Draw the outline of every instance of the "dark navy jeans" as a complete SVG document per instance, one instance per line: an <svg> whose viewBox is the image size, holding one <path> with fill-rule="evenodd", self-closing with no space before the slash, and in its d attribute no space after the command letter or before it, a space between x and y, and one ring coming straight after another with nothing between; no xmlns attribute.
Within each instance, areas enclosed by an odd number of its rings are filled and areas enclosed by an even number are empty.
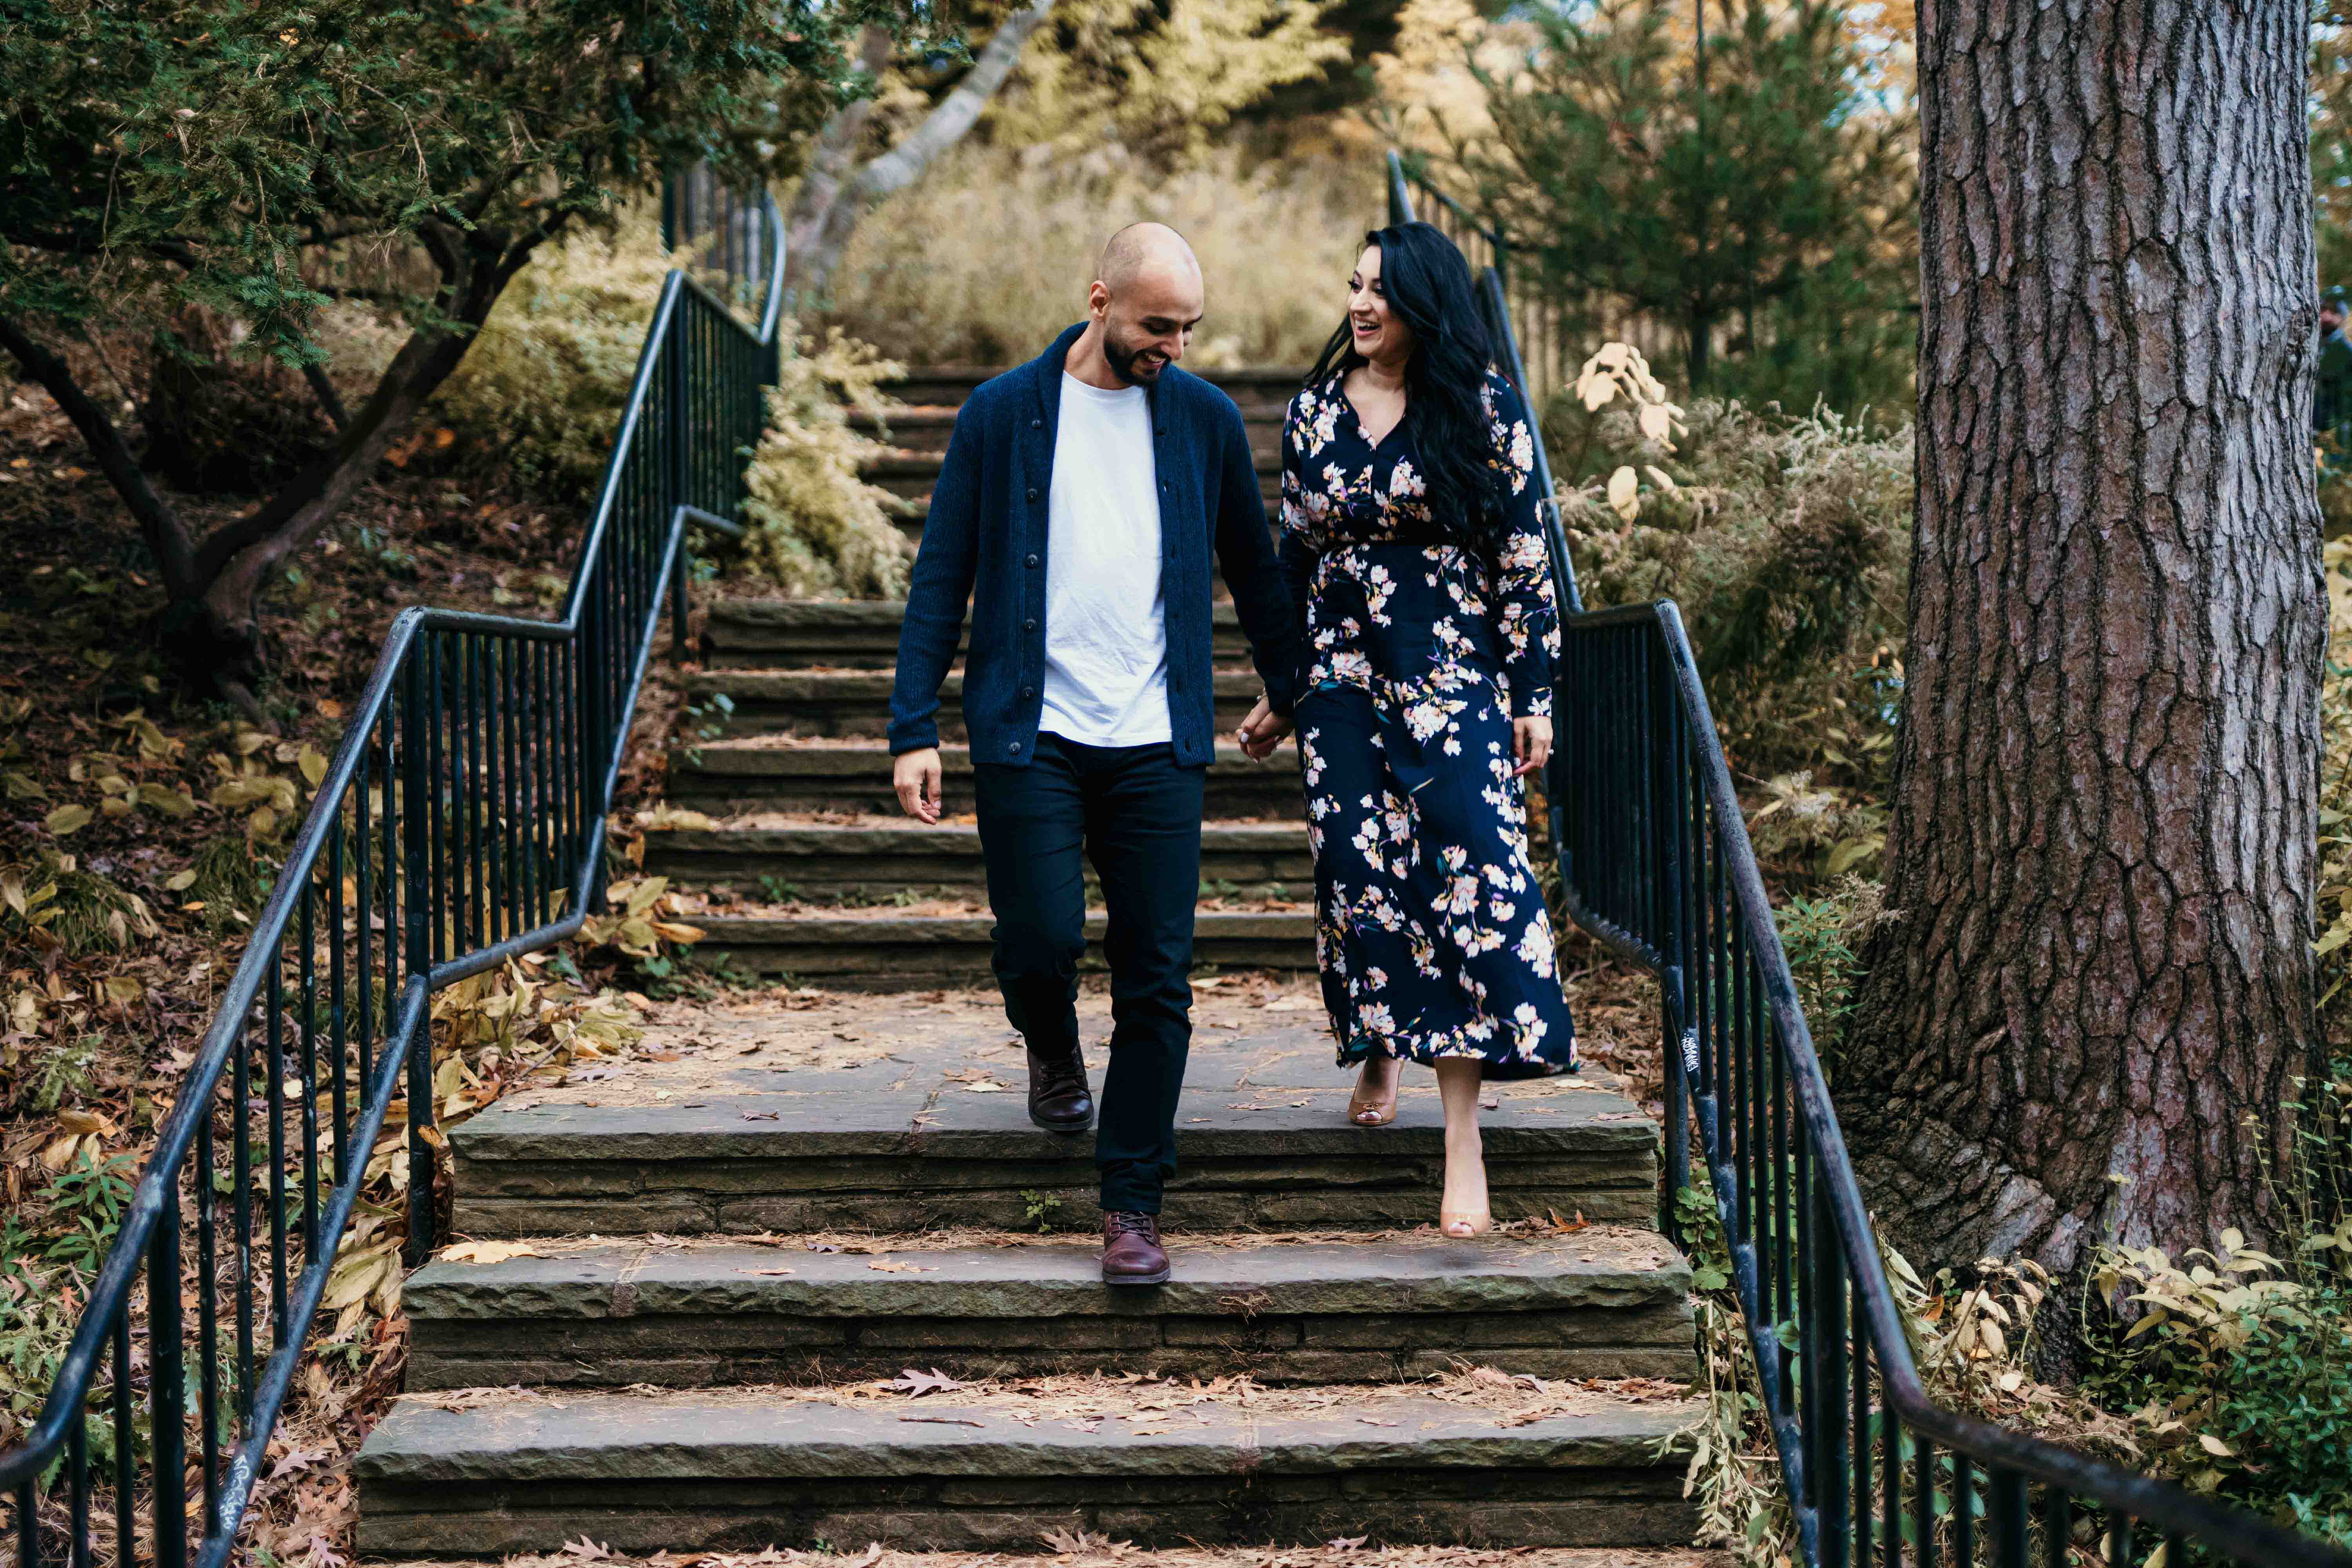
<svg viewBox="0 0 2352 1568"><path fill-rule="evenodd" d="M1204 770L1177 766L1171 745L1098 748L1043 732L1026 768L980 763L974 769L977 815L994 924L992 962L1010 1021L1039 1056L1059 1059L1077 1050L1076 972L1085 946L1085 860L1093 862L1108 917L1103 949L1111 974L1113 1026L1108 1066L1101 1085L1097 1149L1105 1211L1159 1213L1165 1182L1175 1172L1174 1118L1189 1050L1192 950L1199 884Z"/></svg>

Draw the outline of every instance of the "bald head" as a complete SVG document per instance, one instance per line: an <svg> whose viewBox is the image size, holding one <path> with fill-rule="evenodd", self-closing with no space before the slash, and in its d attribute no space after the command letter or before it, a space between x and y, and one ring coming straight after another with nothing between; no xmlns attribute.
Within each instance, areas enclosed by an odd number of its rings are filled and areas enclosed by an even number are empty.
<svg viewBox="0 0 2352 1568"><path fill-rule="evenodd" d="M1073 373L1092 379L1090 368L1099 365L1102 385L1130 385L1155 382L1161 369L1180 359L1203 312L1203 285L1198 259L1183 238L1166 225L1146 222L1129 226L1113 235L1104 247L1089 294L1089 331L1073 353Z"/></svg>
<svg viewBox="0 0 2352 1568"><path fill-rule="evenodd" d="M1108 240L1097 264L1097 279L1118 296L1150 278L1199 289L1202 274L1191 246L1172 227L1155 222L1139 222L1118 231Z"/></svg>

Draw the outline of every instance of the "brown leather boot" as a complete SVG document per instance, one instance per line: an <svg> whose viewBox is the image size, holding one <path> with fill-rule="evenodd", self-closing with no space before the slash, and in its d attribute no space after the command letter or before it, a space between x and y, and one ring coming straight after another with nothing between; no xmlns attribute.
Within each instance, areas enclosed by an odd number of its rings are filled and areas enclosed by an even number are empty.
<svg viewBox="0 0 2352 1568"><path fill-rule="evenodd" d="M1046 1131L1064 1133L1084 1132L1091 1126L1095 1110L1082 1054L1074 1048L1066 1061L1049 1061L1032 1049L1027 1057L1029 1073L1028 1109L1032 1122Z"/></svg>
<svg viewBox="0 0 2352 1568"><path fill-rule="evenodd" d="M1107 1284L1147 1286L1164 1283L1171 1278L1169 1258L1160 1241L1156 1215L1129 1212L1106 1212L1104 1227L1105 1247L1102 1258L1102 1276Z"/></svg>

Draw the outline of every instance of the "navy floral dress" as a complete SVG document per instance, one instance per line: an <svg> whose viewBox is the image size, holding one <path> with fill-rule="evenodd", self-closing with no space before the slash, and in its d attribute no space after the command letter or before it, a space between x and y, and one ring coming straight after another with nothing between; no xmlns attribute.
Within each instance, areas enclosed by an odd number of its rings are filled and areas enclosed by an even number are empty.
<svg viewBox="0 0 2352 1568"><path fill-rule="evenodd" d="M1533 1077L1577 1069L1572 1025L1556 972L1552 929L1530 858L1522 783L1513 778L1513 718L1549 715L1551 670L1559 650L1557 611L1533 476L1533 437L1523 402L1507 381L1490 371L1484 392L1493 464L1507 475L1510 503L1505 543L1492 565L1433 519L1405 424L1370 442L1337 376L1294 397L1284 426L1281 561L1307 634L1309 663L1296 714L1316 872L1318 961L1342 1066L1370 1057L1480 1058L1486 1078Z"/></svg>

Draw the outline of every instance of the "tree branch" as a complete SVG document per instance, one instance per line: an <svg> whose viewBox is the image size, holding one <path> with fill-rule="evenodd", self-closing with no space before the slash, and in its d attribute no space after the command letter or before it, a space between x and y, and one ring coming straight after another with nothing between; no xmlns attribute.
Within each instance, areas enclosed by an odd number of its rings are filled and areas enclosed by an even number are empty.
<svg viewBox="0 0 2352 1568"><path fill-rule="evenodd" d="M814 257L819 237L850 174L850 166L875 105L869 94L833 112L820 129L786 226L787 286L797 286L797 279L789 278L801 256ZM877 79L889 64L893 40L887 28L869 25L860 37L860 67Z"/></svg>
<svg viewBox="0 0 2352 1568"><path fill-rule="evenodd" d="M322 365L315 362L307 362L301 368L305 380L333 427L340 433L348 423L348 416L336 389Z"/></svg>
<svg viewBox="0 0 2352 1568"><path fill-rule="evenodd" d="M183 598L201 586L195 573L192 536L175 513L156 492L106 412L80 387L66 360L37 342L15 321L0 316L0 344L53 398L81 436L100 468L129 507L154 558L168 592Z"/></svg>
<svg viewBox="0 0 2352 1568"><path fill-rule="evenodd" d="M1041 0L1006 17L959 84L897 145L859 170L827 205L813 247L803 247L810 259L800 286L820 292L829 280L860 217L871 204L912 184L936 158L961 140L1007 79L1027 39L1053 10L1054 0Z"/></svg>
<svg viewBox="0 0 2352 1568"><path fill-rule="evenodd" d="M962 139L1007 78L1028 37L1052 11L1054 0L1042 0L1006 17L961 81L897 147L864 166L851 186L862 204L892 194L912 183L934 159Z"/></svg>

